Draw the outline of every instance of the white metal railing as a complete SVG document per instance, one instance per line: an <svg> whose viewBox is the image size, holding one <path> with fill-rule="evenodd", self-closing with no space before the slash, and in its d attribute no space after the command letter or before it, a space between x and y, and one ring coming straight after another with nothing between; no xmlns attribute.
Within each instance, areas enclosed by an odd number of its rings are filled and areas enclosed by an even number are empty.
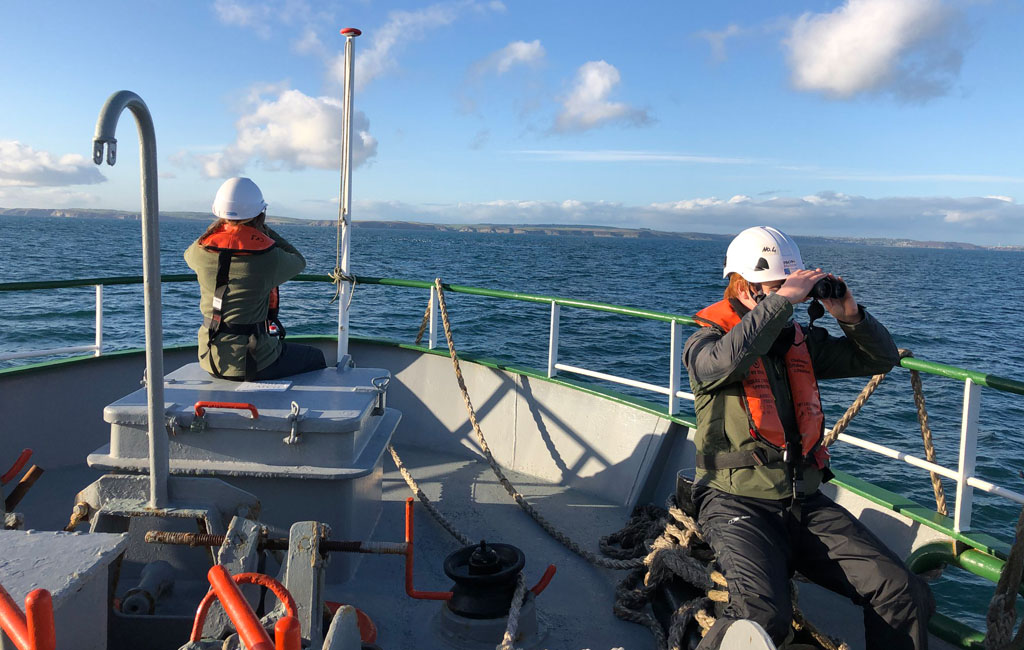
<svg viewBox="0 0 1024 650"><path fill-rule="evenodd" d="M560 303L556 300L551 300L551 315L550 319L547 374L549 378L557 375L557 371L561 370L622 385L629 386L668 396L668 413L675 416L679 411L679 398L693 401L694 397L691 393L680 390L681 380L682 322L671 320L670 339L670 372L669 383L667 387L569 365L558 362L558 355L560 320ZM437 342L436 338L437 322L437 303L436 288L431 287L430 292L429 341L428 349L435 349Z"/></svg>
<svg viewBox="0 0 1024 650"><path fill-rule="evenodd" d="M965 384L958 469L953 470L903 452L844 433L839 435L838 439L867 450L933 472L956 482L957 488L953 517L955 532L970 530L974 488L1024 505L1024 495L1002 487L974 476L981 387L968 378ZM551 300L547 373L548 378L556 376L559 370L652 392L668 396L668 412L672 415L679 413L679 398L693 401L693 394L680 390L682 375L682 322L671 320L670 339L670 375L667 387L600 372L558 362L558 354L561 306L557 300ZM430 348L436 347L436 289L431 287Z"/></svg>
<svg viewBox="0 0 1024 650"><path fill-rule="evenodd" d="M95 341L93 345L74 346L39 350L32 350L14 353L8 353L0 354L0 362L17 359L32 358L63 354L69 354L85 352L93 352L93 356L101 356L103 339L103 311L102 307L103 295L103 285L97 284L95 288L96 299L95 304Z"/></svg>
<svg viewBox="0 0 1024 650"><path fill-rule="evenodd" d="M1024 505L1024 494L1007 489L975 476L981 386L967 377L964 389L959 456L957 469L950 469L910 454L844 433L840 434L838 439L864 449L935 473L956 482L957 486L953 517L955 532L970 531L974 489L980 490ZM675 416L680 410L680 399L693 401L693 394L680 390L682 379L681 357L683 340L682 321L670 320L669 344L670 366L668 386L662 386L558 362L559 333L561 305L558 300L552 299L549 330L547 375L554 378L559 370L652 392L668 397L668 413ZM101 356L103 343L103 285L97 284L95 288L95 343L91 345L64 347L4 354L0 354L0 361L73 353L92 352L94 356ZM438 299L435 288L431 286L428 348L435 349L438 341Z"/></svg>

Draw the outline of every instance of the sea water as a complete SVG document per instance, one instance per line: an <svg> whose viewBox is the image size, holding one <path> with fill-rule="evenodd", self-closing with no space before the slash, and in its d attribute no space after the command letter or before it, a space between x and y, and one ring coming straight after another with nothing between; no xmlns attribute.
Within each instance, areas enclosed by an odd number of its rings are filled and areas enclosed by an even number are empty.
<svg viewBox="0 0 1024 650"><path fill-rule="evenodd" d="M358 275L426 280L593 301L689 315L720 298L725 283L720 274L727 240L585 237L354 228L351 270ZM898 344L920 358L1019 379L1024 362L1022 314L1024 252L911 248L819 243L797 237L806 264L843 276L859 302L889 328ZM141 227L135 220L4 217L0 217L0 282L9 282L141 275ZM561 309L560 362L661 385L669 384L669 324L565 307ZM447 298L458 350L541 369L547 366L548 305L448 293ZM1 352L92 344L94 335L94 291L93 287L27 292L0 292ZM982 478L1022 493L1024 398L983 388L976 471ZM413 342L428 300L428 290L357 284L352 302L351 330L354 335ZM848 433L924 457L908 372L898 370L888 377L848 429ZM840 443L833 447L835 467L934 508L932 487L925 471ZM331 284L292 282L281 288L281 317L291 335L334 333L338 313ZM957 466L963 383L922 373L938 464ZM140 347L144 341L142 288L133 285L104 287L104 351ZM164 345L194 344L200 322L198 286L193 282L163 285ZM935 587L942 611L959 611L968 602L967 620L980 630L994 584L955 569ZM283 225L274 227L307 257L307 274L328 275L337 261L335 228ZM189 273L181 254L206 226L199 222L166 221L160 225L161 272ZM1011 540L1019 506L1014 503L976 491L972 527ZM857 395L867 378L826 381L820 385L828 423L835 422ZM948 503L954 504L955 484L943 480ZM840 336L834 320L827 316L818 322ZM40 360L30 359L0 363L0 368ZM639 394L660 405L662 395ZM797 308L798 320L808 321L802 307Z"/></svg>

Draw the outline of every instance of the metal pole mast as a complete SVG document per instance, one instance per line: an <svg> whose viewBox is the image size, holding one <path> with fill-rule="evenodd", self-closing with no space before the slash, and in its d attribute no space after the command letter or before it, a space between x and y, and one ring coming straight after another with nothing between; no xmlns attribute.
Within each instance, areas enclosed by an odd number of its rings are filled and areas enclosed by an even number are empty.
<svg viewBox="0 0 1024 650"><path fill-rule="evenodd" d="M343 277L340 281L337 358L339 363L348 352L349 332L349 307L353 286L349 278L351 273L350 268L351 198L351 129L354 65L354 39L362 33L357 28L346 28L339 31L345 38L345 65L341 144L341 186L339 200L339 219L341 223L341 253L340 272Z"/></svg>

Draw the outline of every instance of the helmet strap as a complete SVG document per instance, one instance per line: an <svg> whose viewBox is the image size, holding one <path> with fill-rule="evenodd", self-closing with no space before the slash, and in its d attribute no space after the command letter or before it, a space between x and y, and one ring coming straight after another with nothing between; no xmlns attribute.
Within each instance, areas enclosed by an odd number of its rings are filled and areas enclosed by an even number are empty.
<svg viewBox="0 0 1024 650"><path fill-rule="evenodd" d="M761 287L760 283L752 283L748 282L748 290L749 294L755 303L759 304L762 301L768 296ZM754 289L755 285L757 288L757 293L754 293Z"/></svg>

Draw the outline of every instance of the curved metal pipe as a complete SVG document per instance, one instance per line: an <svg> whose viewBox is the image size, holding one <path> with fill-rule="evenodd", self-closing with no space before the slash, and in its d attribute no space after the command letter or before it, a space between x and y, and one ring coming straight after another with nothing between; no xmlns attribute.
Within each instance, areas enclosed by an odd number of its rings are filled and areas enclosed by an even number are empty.
<svg viewBox="0 0 1024 650"><path fill-rule="evenodd" d="M162 323L158 215L158 185L155 131L150 113L144 101L135 93L122 90L111 95L101 110L97 121L93 144L93 162L102 164L105 144L107 163L112 166L116 161L116 145L115 130L121 114L127 107L135 117L140 141L141 192L142 196L142 229L146 350L146 378L148 407L150 472L150 508L163 508L168 505L167 482L169 471L168 437L164 422Z"/></svg>

